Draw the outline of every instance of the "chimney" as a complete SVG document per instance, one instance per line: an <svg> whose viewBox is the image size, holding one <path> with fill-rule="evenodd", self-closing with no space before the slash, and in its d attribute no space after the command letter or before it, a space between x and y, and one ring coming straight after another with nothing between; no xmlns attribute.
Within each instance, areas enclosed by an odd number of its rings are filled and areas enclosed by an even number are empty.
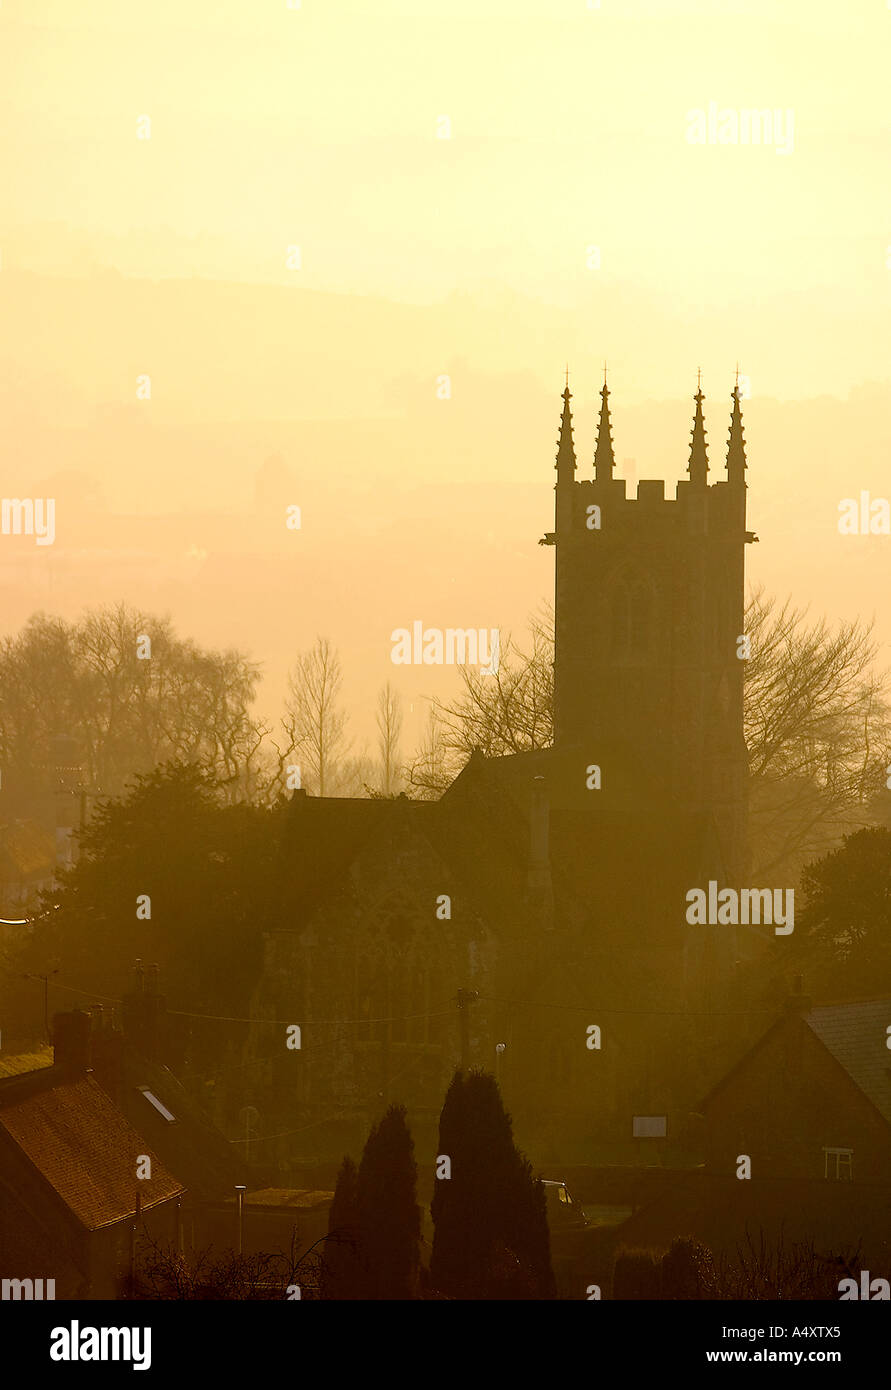
<svg viewBox="0 0 891 1390"><path fill-rule="evenodd" d="M796 1014L803 1016L810 1012L813 1005L812 997L803 993L803 976L797 973L793 978L791 993L786 996L784 1007L787 1014Z"/></svg>
<svg viewBox="0 0 891 1390"><path fill-rule="evenodd" d="M135 964L136 978L136 988L124 996L121 1009L124 1043L132 1046L148 1059L169 1064L166 1018L166 998L159 992L160 968L157 964L152 964L147 981L140 960Z"/></svg>
<svg viewBox="0 0 891 1390"><path fill-rule="evenodd" d="M785 1004L786 1018L790 1021L791 1037L787 1045L787 1075L796 1086L801 1084L805 1058L804 1047L806 1029L805 1017L813 1006L811 997L803 993L803 977L798 974L793 977L792 992L786 997Z"/></svg>
<svg viewBox="0 0 891 1390"><path fill-rule="evenodd" d="M53 1031L54 1065L64 1068L77 1075L84 1074L91 1068L91 1020L88 1014L80 1010L76 1010L69 1012L57 1013L53 1019Z"/></svg>
<svg viewBox="0 0 891 1390"><path fill-rule="evenodd" d="M96 1004L89 1009L92 1024L91 1043L91 1065L97 1080L113 1099L118 1100L121 1094L123 1062L123 1032L116 1022L113 1010Z"/></svg>

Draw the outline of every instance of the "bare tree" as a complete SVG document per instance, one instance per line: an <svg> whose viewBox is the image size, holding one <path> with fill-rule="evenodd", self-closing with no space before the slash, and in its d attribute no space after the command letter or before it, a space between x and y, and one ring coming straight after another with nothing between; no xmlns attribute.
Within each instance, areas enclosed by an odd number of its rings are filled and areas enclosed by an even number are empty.
<svg viewBox="0 0 891 1390"><path fill-rule="evenodd" d="M379 693L377 706L376 721L378 733L378 747L381 769L382 789L384 796L392 796L397 789L399 778L399 742L402 730L403 718L400 695L392 687L389 679Z"/></svg>
<svg viewBox="0 0 891 1390"><path fill-rule="evenodd" d="M338 762L347 752L345 733L347 716L339 704L342 676L339 656L326 638L318 637L312 648L299 656L289 676L283 723L287 741L284 757L297 757L300 761L303 785L309 784L321 797L330 792Z"/></svg>
<svg viewBox="0 0 891 1390"><path fill-rule="evenodd" d="M444 740L441 720L434 702L429 709L427 723L422 742L412 761L404 770L404 777L419 799L435 800L445 791L455 774L452 764L454 760Z"/></svg>
<svg viewBox="0 0 891 1390"><path fill-rule="evenodd" d="M228 1248L216 1254L211 1246L185 1254L170 1244L162 1246L149 1235L143 1226L139 1234L135 1279L127 1281L129 1299L159 1301L268 1301L298 1298L302 1301L324 1297L327 1281L327 1270L322 1252L328 1237L324 1236L301 1253L299 1233L294 1228L289 1251L267 1251L241 1255Z"/></svg>
<svg viewBox="0 0 891 1390"><path fill-rule="evenodd" d="M745 668L744 730L749 756L750 832L755 874L797 874L807 861L839 843L843 835L875 819L874 796L882 789L891 752L891 729L886 674L876 669L877 649L870 624L855 620L831 626L824 620L808 622L806 611L764 596L760 590L752 593L747 603L745 627L752 651ZM496 676L484 676L470 666L461 668L462 692L452 703L434 701L435 718L411 767L408 780L430 797L442 793L476 747L488 756L499 756L549 746L553 739L553 613L546 609L531 621L531 647L525 651L508 638Z"/></svg>
<svg viewBox="0 0 891 1390"><path fill-rule="evenodd" d="M476 747L487 756L500 756L549 746L553 741L553 690L554 622L552 609L545 607L530 620L531 647L524 652L508 637L502 644L498 671L493 675L483 675L477 667L463 666L459 670L464 689L457 700L448 705L438 701L434 705L442 727L442 742L459 768Z"/></svg>
<svg viewBox="0 0 891 1390"><path fill-rule="evenodd" d="M760 590L752 593L747 606L745 630L751 641L751 655L746 664L744 721L750 773L750 831L755 871L767 876L781 869L797 873L807 861L837 844L842 836L870 821L870 801L882 785L891 745L891 731L885 674L875 670L877 651L870 623L853 620L831 628L824 619L808 623L806 611L764 596Z"/></svg>
<svg viewBox="0 0 891 1390"><path fill-rule="evenodd" d="M707 1296L721 1300L743 1301L764 1300L839 1301L839 1279L849 1276L859 1265L859 1248L821 1254L815 1250L813 1240L803 1240L786 1245L782 1228L773 1242L759 1229L757 1242L746 1224L744 1243L737 1247L734 1259L725 1252L715 1264L712 1275L712 1287Z"/></svg>
<svg viewBox="0 0 891 1390"><path fill-rule="evenodd" d="M479 669L466 665L459 668L463 690L453 702L433 700L422 743L404 774L411 787L422 797L434 798L442 794L476 748L491 758L550 746L553 740L553 660L554 626L553 610L545 605L530 621L531 646L524 651L509 636L502 640L499 667L493 675L483 675Z"/></svg>
<svg viewBox="0 0 891 1390"><path fill-rule="evenodd" d="M0 642L0 754L11 788L18 784L23 797L39 795L54 765L56 740L64 738L75 747L83 784L96 794L119 795L130 777L172 760L197 763L228 788L231 797L243 796L266 729L250 712L260 676L259 667L237 651L209 651L177 636L169 619L119 604L87 611L76 623L36 613L19 633Z"/></svg>

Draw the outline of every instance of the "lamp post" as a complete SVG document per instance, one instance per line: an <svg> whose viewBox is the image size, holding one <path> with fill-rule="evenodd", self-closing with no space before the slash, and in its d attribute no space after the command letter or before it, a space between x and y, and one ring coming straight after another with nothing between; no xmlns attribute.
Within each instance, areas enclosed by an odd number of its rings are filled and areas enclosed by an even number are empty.
<svg viewBox="0 0 891 1390"><path fill-rule="evenodd" d="M239 1184L236 1187L236 1211L237 1233L237 1253L239 1257L243 1254L243 1233L244 1211L244 1197L247 1185Z"/></svg>

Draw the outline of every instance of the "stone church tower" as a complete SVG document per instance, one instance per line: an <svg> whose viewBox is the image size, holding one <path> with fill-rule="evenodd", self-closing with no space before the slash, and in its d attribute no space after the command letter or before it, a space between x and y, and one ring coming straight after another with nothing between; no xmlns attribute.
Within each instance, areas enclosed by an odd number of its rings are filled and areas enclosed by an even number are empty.
<svg viewBox="0 0 891 1390"><path fill-rule="evenodd" d="M662 482L642 481L634 498L615 474L607 385L603 385L593 478L580 478L573 441L569 388L565 389L556 466L556 525L544 542L556 546L555 738L553 745L491 758L477 750L438 800L326 798L296 793L282 815L279 857L267 904L263 967L250 1016L301 1024L301 1052L267 1055L265 1032L255 1029L227 1103L235 1116L247 1104L259 1109L271 1139L261 1156L273 1178L286 1172L305 1141L327 1156L360 1151L369 1126L391 1100L408 1104L419 1151L432 1152L443 1094L456 1065L494 1069L524 1145L542 1161L627 1161L632 1153L632 1117L692 1113L721 1051L720 1021L741 947L734 928L691 926L686 921L686 892L713 879L740 888L746 878L745 815L746 758L742 717L744 578L746 467L739 389L733 391L726 477L710 483L701 389L697 392L687 479L666 499Z"/></svg>
<svg viewBox="0 0 891 1390"><path fill-rule="evenodd" d="M744 615L744 550L755 537L746 530L745 447L738 385L733 391L726 476L711 483L701 389L697 389L687 479L678 483L675 497L666 497L664 481L641 480L635 497L626 496L626 480L616 477L607 383L603 384L592 479L578 479L568 384L565 390L556 466L555 531L544 539L556 547L555 749L562 754L579 754L570 776L577 789L588 766L600 767L601 791L587 791L610 813L660 821L679 812L713 824L725 882L735 884L746 872L745 837L746 752L743 735ZM563 791L578 805L569 785Z"/></svg>
<svg viewBox="0 0 891 1390"><path fill-rule="evenodd" d="M634 1114L672 1114L669 1129L687 1112L727 1041L721 1015L732 995L735 964L757 947L733 927L693 927L686 922L686 892L716 879L724 887L747 882L746 815L747 758L743 730L745 544L756 539L746 528L745 446L738 384L733 391L725 477L711 482L701 388L696 395L687 477L668 498L663 481L641 480L634 498L615 472L608 389L604 382L592 477L579 478L568 385L564 391L556 465L555 529L542 540L556 548L555 582L554 747L534 757L547 794L549 854L555 901L551 933L544 918L527 966L524 998L543 1001L516 1047L525 1081L507 1095L524 1122L554 1111L553 1147L589 1126L588 1151L610 1142L620 1154ZM601 1028L601 1049L595 1053L580 1051L579 1018Z"/></svg>

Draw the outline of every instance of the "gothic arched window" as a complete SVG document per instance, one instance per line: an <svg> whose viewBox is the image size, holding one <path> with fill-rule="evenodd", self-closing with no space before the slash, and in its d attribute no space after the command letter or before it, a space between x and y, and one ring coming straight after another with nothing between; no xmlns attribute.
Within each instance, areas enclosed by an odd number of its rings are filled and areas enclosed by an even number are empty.
<svg viewBox="0 0 891 1390"><path fill-rule="evenodd" d="M612 655L624 656L628 650L631 620L630 597L627 585L621 580L613 586L611 606L611 634L610 643Z"/></svg>
<svg viewBox="0 0 891 1390"><path fill-rule="evenodd" d="M653 597L649 586L646 582L639 580L630 589L630 649L633 654L642 656L649 653L652 642L653 612Z"/></svg>
<svg viewBox="0 0 891 1390"><path fill-rule="evenodd" d="M653 646L655 619L655 606L653 590L649 581L642 576L622 575L613 583L610 600L610 652L616 660L643 659L649 656Z"/></svg>

